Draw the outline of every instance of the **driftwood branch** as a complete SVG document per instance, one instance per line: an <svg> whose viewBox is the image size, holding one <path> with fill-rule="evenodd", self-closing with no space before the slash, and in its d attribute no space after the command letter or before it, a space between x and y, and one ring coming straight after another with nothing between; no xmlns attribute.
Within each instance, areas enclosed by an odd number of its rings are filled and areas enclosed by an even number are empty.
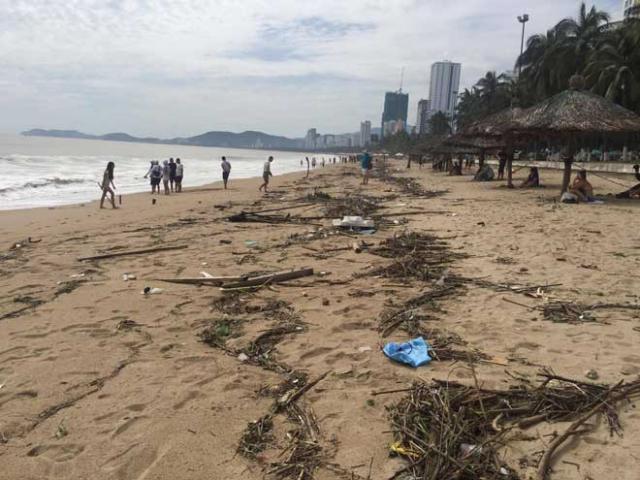
<svg viewBox="0 0 640 480"><path fill-rule="evenodd" d="M98 255L86 257L81 257L76 260L80 261L86 261L106 259L124 256L128 256L135 255L165 251L185 249L188 248L188 245L180 245L178 246L174 246L156 247L144 249L124 251Z"/></svg>
<svg viewBox="0 0 640 480"><path fill-rule="evenodd" d="M576 433L579 427L592 417L600 412L606 407L614 404L626 398L631 395L640 392L640 384L634 384L624 389L615 395L611 395L621 384L617 384L608 391L603 399L589 411L572 423L567 430L553 441L541 459L537 475L538 480L547 480L550 467L555 451L569 438Z"/></svg>
<svg viewBox="0 0 640 480"><path fill-rule="evenodd" d="M225 289L229 289L258 286L286 281L313 275L314 272L312 268L302 268L300 269L280 272L252 277L247 278L236 282L225 283L221 286Z"/></svg>

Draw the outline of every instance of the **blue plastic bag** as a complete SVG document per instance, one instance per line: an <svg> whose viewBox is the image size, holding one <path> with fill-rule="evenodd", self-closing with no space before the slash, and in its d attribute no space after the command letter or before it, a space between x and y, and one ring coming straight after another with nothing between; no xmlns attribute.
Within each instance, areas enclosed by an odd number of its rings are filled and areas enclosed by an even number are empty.
<svg viewBox="0 0 640 480"><path fill-rule="evenodd" d="M428 363L433 359L428 355L429 346L422 337L419 337L404 343L398 343L392 342L385 345L382 351L390 358L398 362L408 364L415 368Z"/></svg>

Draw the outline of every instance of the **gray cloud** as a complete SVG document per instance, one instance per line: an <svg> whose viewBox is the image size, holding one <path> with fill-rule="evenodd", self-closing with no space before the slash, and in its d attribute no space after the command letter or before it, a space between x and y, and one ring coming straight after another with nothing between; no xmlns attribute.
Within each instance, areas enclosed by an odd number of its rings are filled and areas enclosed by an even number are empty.
<svg viewBox="0 0 640 480"><path fill-rule="evenodd" d="M463 84L468 87L487 70L511 69L519 48L520 27L515 17L526 11L531 15L527 33L542 32L563 17L577 13L578 0L491 0L394 0L311 1L287 0L81 0L0 0L0 111L0 131L15 131L31 127L74 128L95 132L125 130L135 134L166 136L194 134L210 129L258 129L281 134L301 136L310 126L333 132L357 130L360 119L379 120L384 92L398 87L401 67L405 67L404 89L409 92L412 107L426 94L429 64L444 58L463 62ZM621 1L601 0L594 3L618 16Z"/></svg>

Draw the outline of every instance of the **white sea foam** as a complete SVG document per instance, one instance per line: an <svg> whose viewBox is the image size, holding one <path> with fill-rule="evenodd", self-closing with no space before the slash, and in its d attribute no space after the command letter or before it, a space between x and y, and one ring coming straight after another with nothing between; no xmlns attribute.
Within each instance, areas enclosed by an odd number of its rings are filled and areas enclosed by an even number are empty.
<svg viewBox="0 0 640 480"><path fill-rule="evenodd" d="M195 147L35 137L21 137L13 135L0 135L0 209L15 209L78 203L97 199L100 195L98 183L101 179L107 163L112 160L115 164L115 181L118 193L131 193L149 190L149 181L143 178L148 169L151 160L163 160L179 157L184 165L183 187L199 186L221 180L220 156L225 155L232 164L231 180L239 178L257 177L261 175L263 163L270 154L276 158L272 168L274 175L301 170L300 160L305 157L306 153Z"/></svg>

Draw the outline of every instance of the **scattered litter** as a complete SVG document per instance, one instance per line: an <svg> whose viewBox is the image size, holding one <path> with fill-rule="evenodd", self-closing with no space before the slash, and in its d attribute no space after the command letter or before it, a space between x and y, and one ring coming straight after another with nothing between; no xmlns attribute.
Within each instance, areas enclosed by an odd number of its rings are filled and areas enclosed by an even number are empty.
<svg viewBox="0 0 640 480"><path fill-rule="evenodd" d="M242 362L246 362L249 358L245 353L240 353L237 358L238 358L238 360Z"/></svg>
<svg viewBox="0 0 640 480"><path fill-rule="evenodd" d="M55 435L56 439L60 439L68 435L68 431L64 425L62 421L58 426Z"/></svg>
<svg viewBox="0 0 640 480"><path fill-rule="evenodd" d="M399 343L391 342L385 345L383 349L384 353L390 358L398 362L407 364L415 368L428 363L432 360L428 353L429 347L428 345L422 337L419 337L404 343Z"/></svg>
<svg viewBox="0 0 640 480"><path fill-rule="evenodd" d="M258 246L258 242L253 240L245 240L245 246L249 248L255 248Z"/></svg>
<svg viewBox="0 0 640 480"><path fill-rule="evenodd" d="M471 455L481 454L482 452L482 446L475 445L466 443L461 443L460 446L460 451L463 458L469 457Z"/></svg>
<svg viewBox="0 0 640 480"><path fill-rule="evenodd" d="M363 353L372 351L372 348L369 346L363 346L358 348L358 352Z"/></svg>
<svg viewBox="0 0 640 480"><path fill-rule="evenodd" d="M163 292L163 289L155 287L145 287L141 294L144 295L158 294Z"/></svg>
<svg viewBox="0 0 640 480"><path fill-rule="evenodd" d="M0 384L0 390L5 387L5 385L7 384L4 383Z"/></svg>
<svg viewBox="0 0 640 480"><path fill-rule="evenodd" d="M597 380L599 377L599 375L596 370L590 369L585 374L586 377L591 380Z"/></svg>
<svg viewBox="0 0 640 480"><path fill-rule="evenodd" d="M124 281L135 280L137 278L135 274L125 273L122 277Z"/></svg>
<svg viewBox="0 0 640 480"><path fill-rule="evenodd" d="M80 273L78 274L73 274L69 276L72 278L81 278L85 276L85 273Z"/></svg>
<svg viewBox="0 0 640 480"><path fill-rule="evenodd" d="M375 225L373 220L369 219L364 219L360 216L345 216L341 219L335 219L331 221L334 227L346 228L356 230L364 230L373 229Z"/></svg>

